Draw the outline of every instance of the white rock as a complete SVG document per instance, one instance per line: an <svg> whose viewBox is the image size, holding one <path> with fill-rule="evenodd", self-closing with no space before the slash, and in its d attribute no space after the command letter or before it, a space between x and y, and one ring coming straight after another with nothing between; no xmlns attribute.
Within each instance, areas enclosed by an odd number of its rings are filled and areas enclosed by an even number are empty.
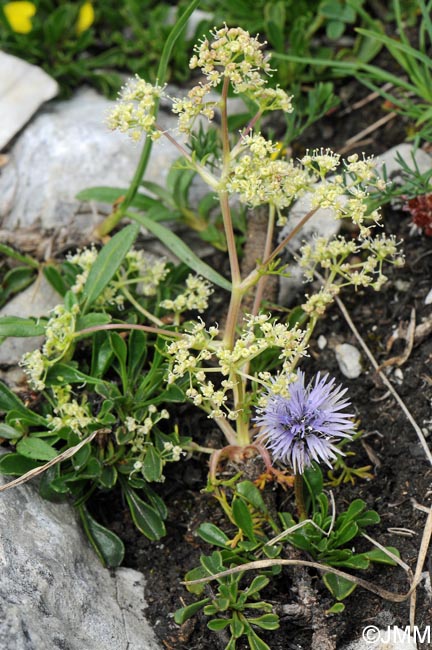
<svg viewBox="0 0 432 650"><path fill-rule="evenodd" d="M356 347L347 343L340 344L335 347L335 354L340 370L347 378L354 379L360 376L362 371L361 362L361 353Z"/></svg>
<svg viewBox="0 0 432 650"><path fill-rule="evenodd" d="M94 186L107 186L127 188L132 178L143 144L135 144L126 135L110 131L104 122L107 114L113 103L90 89L81 89L71 100L53 103L41 112L20 137L12 148L9 162L3 169L0 178L0 215L3 219L3 228L28 227L39 221L43 230L68 226L79 218L83 231L90 232L101 218L87 204L84 208L74 197L81 190ZM154 145L146 179L164 185L170 166L179 156L178 150L162 137ZM163 129L173 129L176 124L176 118L161 111L159 121Z"/></svg>
<svg viewBox="0 0 432 650"><path fill-rule="evenodd" d="M389 627L385 629L380 629L374 625L369 625L364 627L362 638L343 647L341 650L417 650L417 645L414 636L409 634L408 629L402 629L395 626Z"/></svg>
<svg viewBox="0 0 432 650"><path fill-rule="evenodd" d="M429 305L432 304L432 288L428 293L426 297L425 298L424 303L425 305Z"/></svg>
<svg viewBox="0 0 432 650"><path fill-rule="evenodd" d="M320 208L289 243L289 252L296 252L300 247L303 241L310 241L314 235L330 238L338 234L341 226L341 221L335 219L332 209L324 209ZM279 294L279 302L283 305L289 305L292 301L296 294L302 287L304 279L304 274L297 264L290 264L285 271L289 273L289 277L280 277ZM301 220L312 208L312 193L307 193L297 201L290 210L287 224L281 230L279 237L280 242L296 227Z"/></svg>
<svg viewBox="0 0 432 650"><path fill-rule="evenodd" d="M67 503L56 504L43 500L29 483L3 492L0 501L0 647L9 650L38 650L57 648L72 650L162 650L145 617L144 577L140 572L122 568L112 573L101 565L83 534L74 509Z"/></svg>
<svg viewBox="0 0 432 650"><path fill-rule="evenodd" d="M4 148L18 131L23 127L43 103L55 97L58 92L58 83L40 68L13 56L0 51L0 151Z"/></svg>
<svg viewBox="0 0 432 650"><path fill-rule="evenodd" d="M397 182L402 182L403 178L403 170L395 157L399 154L409 168L414 169L413 156L421 174L422 173L429 171L432 165L432 157L420 148L416 149L409 143L403 143L394 147L377 157L380 163L377 168L378 172L382 175L382 167L385 165L386 174L388 179Z"/></svg>
<svg viewBox="0 0 432 650"><path fill-rule="evenodd" d="M5 316L17 316L22 318L33 317L47 316L51 310L58 304L62 302L62 298L52 287L42 274L34 283L7 303L0 311L0 317ZM5 365L13 365L18 363L24 353L31 351L39 347L43 341L43 337L16 338L10 337L4 341L0 348L0 364Z"/></svg>

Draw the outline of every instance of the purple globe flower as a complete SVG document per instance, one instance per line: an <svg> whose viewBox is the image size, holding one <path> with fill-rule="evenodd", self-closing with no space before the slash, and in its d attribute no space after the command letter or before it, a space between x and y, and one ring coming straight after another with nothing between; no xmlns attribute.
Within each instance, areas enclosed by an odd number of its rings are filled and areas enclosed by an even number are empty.
<svg viewBox="0 0 432 650"><path fill-rule="evenodd" d="M291 466L295 474L302 474L313 461L324 462L331 467L331 461L336 459L336 454L342 454L334 444L342 438L351 438L354 426L352 420L353 414L340 412L351 404L348 399L342 399L347 389L335 385L335 378L328 380L329 374L321 377L320 373L306 386L303 372L299 370L297 379L290 387L290 397L286 398L269 391L268 401L265 407L258 410L259 415L254 419L261 428L260 435L264 434L265 445L271 450L273 458Z"/></svg>

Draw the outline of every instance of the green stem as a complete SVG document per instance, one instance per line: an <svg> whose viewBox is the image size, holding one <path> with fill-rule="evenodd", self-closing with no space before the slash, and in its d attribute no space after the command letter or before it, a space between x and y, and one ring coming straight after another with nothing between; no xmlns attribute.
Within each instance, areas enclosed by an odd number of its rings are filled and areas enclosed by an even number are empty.
<svg viewBox="0 0 432 650"><path fill-rule="evenodd" d="M121 286L120 289L128 300L135 308L139 312L147 318L152 323L159 327L163 325L163 321L162 321L150 312L143 307L133 296L125 286Z"/></svg>
<svg viewBox="0 0 432 650"><path fill-rule="evenodd" d="M307 515L304 498L304 483L303 478L301 474L295 474L294 479L294 490L296 506L300 522L307 519Z"/></svg>
<svg viewBox="0 0 432 650"><path fill-rule="evenodd" d="M100 237L107 235L120 221L131 204L137 192L145 173L150 156L153 142L151 138L147 136L143 148L135 173L124 199L117 209L111 214L100 224L96 230L96 234ZM162 86L166 79L169 60L174 45L194 10L198 7L200 0L192 0L192 1L173 27L165 43L162 53L157 73L157 83ZM156 99L153 110L153 114L156 118L160 102Z"/></svg>

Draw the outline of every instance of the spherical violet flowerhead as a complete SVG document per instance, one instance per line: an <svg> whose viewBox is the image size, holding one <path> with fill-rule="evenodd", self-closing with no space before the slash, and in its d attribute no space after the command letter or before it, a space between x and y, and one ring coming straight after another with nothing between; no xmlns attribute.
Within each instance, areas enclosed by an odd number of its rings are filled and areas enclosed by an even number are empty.
<svg viewBox="0 0 432 650"><path fill-rule="evenodd" d="M315 379L305 386L304 372L299 370L297 380L289 386L290 398L269 392L266 406L258 410L258 416L254 419L261 428L259 436L264 436L265 446L271 450L273 458L291 466L295 474L302 474L312 461L323 462L331 467L331 461L335 460L338 454L344 455L335 445L342 438L351 439L354 426L352 420L353 414L340 412L351 404L348 399L342 399L347 389L335 385L335 378L329 380L329 375L321 376L319 372Z"/></svg>

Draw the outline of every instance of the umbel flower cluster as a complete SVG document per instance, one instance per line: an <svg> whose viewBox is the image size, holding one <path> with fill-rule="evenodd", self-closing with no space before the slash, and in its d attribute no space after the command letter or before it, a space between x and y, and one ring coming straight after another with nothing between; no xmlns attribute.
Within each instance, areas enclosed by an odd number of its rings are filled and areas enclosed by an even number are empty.
<svg viewBox="0 0 432 650"><path fill-rule="evenodd" d="M375 159L352 155L345 161L328 149L309 150L298 162L278 156L281 147L253 128L263 113L270 110L293 111L291 97L280 88L268 88L268 81L272 71L262 43L240 28L225 27L213 31L196 46L189 67L199 70L203 80L190 90L186 97L171 98L173 111L178 117L178 132L190 134L198 118L213 121L217 111L220 115L222 150L220 160L211 166L189 154L171 133L163 132L156 119L156 102L166 91L159 85L152 86L138 78L127 84L108 120L109 127L128 133L135 139L146 133L151 139L164 135L175 142L190 167L198 173L214 193L219 196L231 269L232 291L225 328L208 327L201 321L190 322L181 328L178 313L175 322L183 335L167 344L165 351L168 359L168 383L187 381L186 397L218 422L229 441L244 445L250 442L250 420L254 405L261 408L281 406L283 399L298 399L303 380L296 372L296 366L307 351L307 345L316 322L343 286L380 288L387 279L383 269L384 263L401 264L403 260L394 237L374 236L374 230L381 218L378 210L369 211L366 199L371 188L383 189L386 183L377 175ZM287 325L262 312L258 303L251 315L242 314L241 301L248 290L260 284L265 274L284 272L270 265L278 261L270 250L262 251L268 265L259 262L255 270L244 279L240 275L229 201L234 196L247 206L269 205L267 241L272 242L275 225L289 224L289 210L292 203L306 192L310 194L311 208L308 219L320 208L328 209L336 220L349 219L354 226L352 238L336 237L332 238L316 237L303 246L299 255L299 263L309 281L318 270L325 281L315 293L307 294L302 308L308 318L302 327ZM256 104L256 114L244 130L234 137L228 132L228 88ZM187 283L184 295L175 299L167 298L163 304L175 312L188 304L189 294L203 307L211 291L207 283L197 291L193 286L194 280ZM285 454L284 458L303 471L309 460L306 447L304 453ZM255 360L270 351L276 369L272 373L263 370ZM320 450L324 453L322 435L310 449L311 457ZM318 390L325 394L325 384L321 380L314 391L310 391L313 402ZM332 443L326 446L328 461L333 453ZM274 454L282 454L280 447L273 445ZM236 421L235 429L226 420Z"/></svg>

